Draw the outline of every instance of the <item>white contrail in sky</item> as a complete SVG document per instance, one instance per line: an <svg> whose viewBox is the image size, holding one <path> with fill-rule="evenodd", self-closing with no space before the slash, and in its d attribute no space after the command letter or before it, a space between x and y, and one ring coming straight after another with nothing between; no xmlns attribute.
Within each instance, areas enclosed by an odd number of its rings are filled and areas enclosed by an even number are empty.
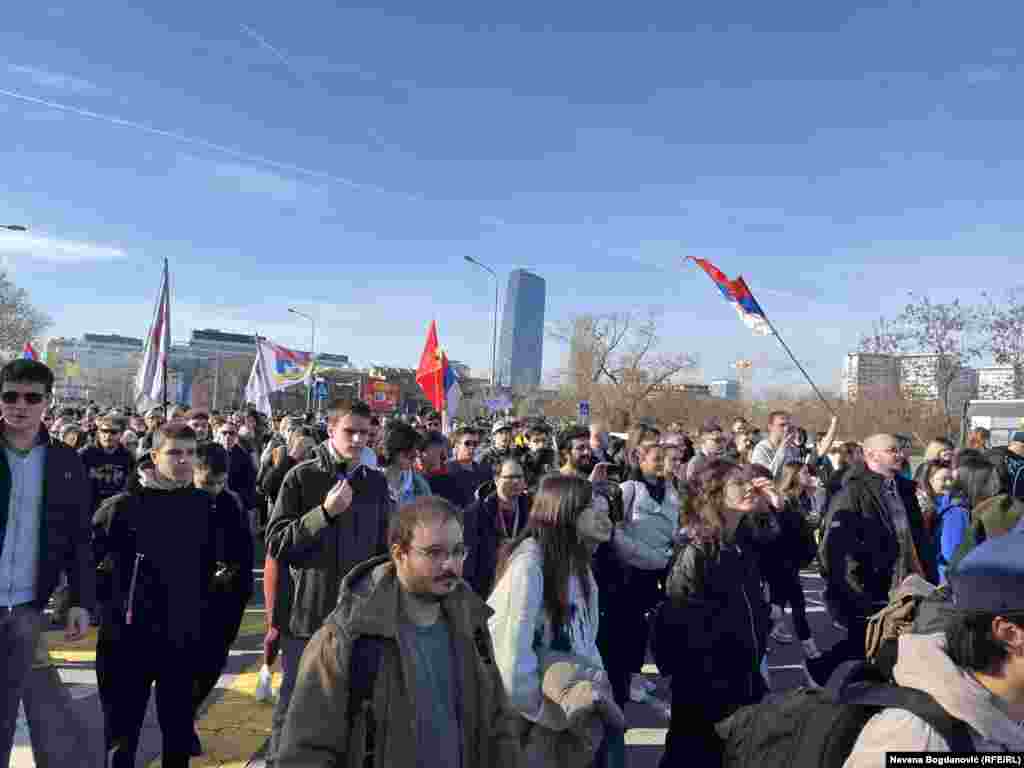
<svg viewBox="0 0 1024 768"><path fill-rule="evenodd" d="M239 24L240 28L250 37L256 41L259 45L268 51L278 59L288 70L294 74L298 74L288 57L281 51L252 29L244 24Z"/></svg>
<svg viewBox="0 0 1024 768"><path fill-rule="evenodd" d="M114 116L31 96L14 91L0 88L0 96L4 96L24 102L42 106L118 126L132 129L222 153L253 163L259 164L290 173L344 186L359 191L370 191L392 195L396 194L410 201L421 202L423 198L407 193L392 192L378 186L357 182L351 179L326 172L275 160L200 138L158 128Z"/></svg>

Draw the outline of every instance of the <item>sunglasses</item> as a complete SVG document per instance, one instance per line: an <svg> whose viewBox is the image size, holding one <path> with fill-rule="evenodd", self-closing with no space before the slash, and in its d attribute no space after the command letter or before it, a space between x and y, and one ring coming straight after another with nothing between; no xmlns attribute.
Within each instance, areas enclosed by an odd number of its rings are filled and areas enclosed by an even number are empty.
<svg viewBox="0 0 1024 768"><path fill-rule="evenodd" d="M20 398L24 399L25 403L29 405L37 405L45 401L46 395L39 393L21 393L12 391L8 391L1 394L0 399L5 404L12 405L17 403Z"/></svg>
<svg viewBox="0 0 1024 768"><path fill-rule="evenodd" d="M237 436L239 432L235 431L224 430L220 433L224 436Z"/></svg>

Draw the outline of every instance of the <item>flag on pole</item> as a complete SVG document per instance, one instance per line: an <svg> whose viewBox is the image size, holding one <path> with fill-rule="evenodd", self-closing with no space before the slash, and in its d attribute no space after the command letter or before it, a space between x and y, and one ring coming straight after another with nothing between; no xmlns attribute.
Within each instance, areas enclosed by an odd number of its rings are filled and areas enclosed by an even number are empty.
<svg viewBox="0 0 1024 768"><path fill-rule="evenodd" d="M253 403L260 412L270 415L271 409L269 397L270 393L284 390L294 385L306 383L312 380L314 361L312 354L289 349L264 338L257 337L257 355L246 389L247 402Z"/></svg>
<svg viewBox="0 0 1024 768"><path fill-rule="evenodd" d="M38 356L31 342L26 342L24 345L22 357L29 360L38 361Z"/></svg>
<svg viewBox="0 0 1024 768"><path fill-rule="evenodd" d="M427 397L438 412L446 412L453 417L457 411L461 396L461 390L457 374L451 366L445 353L438 343L436 321L431 321L426 342L417 371L416 380Z"/></svg>
<svg viewBox="0 0 1024 768"><path fill-rule="evenodd" d="M440 412L444 407L444 370L437 336L436 321L432 321L429 327L427 339L416 374L416 381L436 410Z"/></svg>
<svg viewBox="0 0 1024 768"><path fill-rule="evenodd" d="M773 334L764 312L752 294L743 277L739 276L735 280L731 280L708 260L687 257L701 267L716 285L724 297L735 309L743 322L756 334L765 336Z"/></svg>
<svg viewBox="0 0 1024 768"><path fill-rule="evenodd" d="M165 259L161 286L154 313L153 321L146 340L142 359L134 384L137 404L143 405L150 403L163 404L167 363L171 343L170 328L169 272L167 259Z"/></svg>
<svg viewBox="0 0 1024 768"><path fill-rule="evenodd" d="M246 401L253 404L259 412L272 417L272 410L269 395L272 390L266 362L264 355L264 348L261 340L257 336L257 354L246 388Z"/></svg>

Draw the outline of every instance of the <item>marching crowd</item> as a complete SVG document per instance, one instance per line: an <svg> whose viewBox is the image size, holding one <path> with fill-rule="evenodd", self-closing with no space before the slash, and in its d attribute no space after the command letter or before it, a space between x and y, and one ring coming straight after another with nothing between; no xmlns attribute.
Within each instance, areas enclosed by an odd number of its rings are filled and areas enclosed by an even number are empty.
<svg viewBox="0 0 1024 768"><path fill-rule="evenodd" d="M34 734L31 679L49 604L73 641L98 624L96 664L107 766L134 766L150 692L155 689L164 767L183 766L203 751L194 722L225 665L254 587L254 535L264 537L263 588L268 617L258 698L272 699L270 671L280 658L282 681L276 694L268 766L625 766L626 702L647 702L669 721L662 766L802 765L826 710L861 719L818 765L882 766L886 751L1024 750L1024 432L1014 433L1007 447L990 449L985 430L972 431L961 451L942 438L927 445L924 462L912 473L909 440L885 433L839 442L836 419L813 438L784 412L771 413L763 433L742 418L727 426L635 423L623 441L596 424L555 428L543 419L471 423L442 434L440 415L427 409L414 420L380 419L358 399L333 401L322 423L306 413L269 422L258 412L209 413L180 406L137 414L116 409L53 407L53 375L43 363L17 359L0 370L0 495L0 665L4 674L0 763L7 764L22 699ZM843 639L820 649L807 621L801 571L816 564L825 582L824 602ZM773 647L796 641L804 658L805 688L773 694L767 659ZM650 654L672 690L663 702L640 670ZM80 755L51 758L51 765L90 764ZM37 763L46 761L47 743L33 735ZM789 744L785 761L762 743Z"/></svg>

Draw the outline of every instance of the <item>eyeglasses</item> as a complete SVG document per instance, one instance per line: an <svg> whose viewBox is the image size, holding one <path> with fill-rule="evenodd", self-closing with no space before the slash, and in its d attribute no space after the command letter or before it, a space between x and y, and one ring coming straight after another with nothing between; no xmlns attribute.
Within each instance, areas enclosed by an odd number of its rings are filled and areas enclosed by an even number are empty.
<svg viewBox="0 0 1024 768"><path fill-rule="evenodd" d="M448 560L452 560L456 562L463 563L466 559L469 553L469 549L464 544L457 545L450 551L444 549L439 547L432 547L426 549L410 544L410 548L429 560L438 565Z"/></svg>
<svg viewBox="0 0 1024 768"><path fill-rule="evenodd" d="M101 434L112 435L116 435L121 434L121 430L113 429L101 429L97 431Z"/></svg>
<svg viewBox="0 0 1024 768"><path fill-rule="evenodd" d="M222 430L221 434L223 435L221 436L237 436L238 432L236 431Z"/></svg>
<svg viewBox="0 0 1024 768"><path fill-rule="evenodd" d="M465 441L463 444L465 447L474 448L478 447L480 446L480 442L469 441Z"/></svg>
<svg viewBox="0 0 1024 768"><path fill-rule="evenodd" d="M20 397L28 405L37 405L43 402L46 397L44 394L32 392L28 393L21 393L13 391L7 391L0 394L0 399L5 404L12 405L17 403Z"/></svg>

